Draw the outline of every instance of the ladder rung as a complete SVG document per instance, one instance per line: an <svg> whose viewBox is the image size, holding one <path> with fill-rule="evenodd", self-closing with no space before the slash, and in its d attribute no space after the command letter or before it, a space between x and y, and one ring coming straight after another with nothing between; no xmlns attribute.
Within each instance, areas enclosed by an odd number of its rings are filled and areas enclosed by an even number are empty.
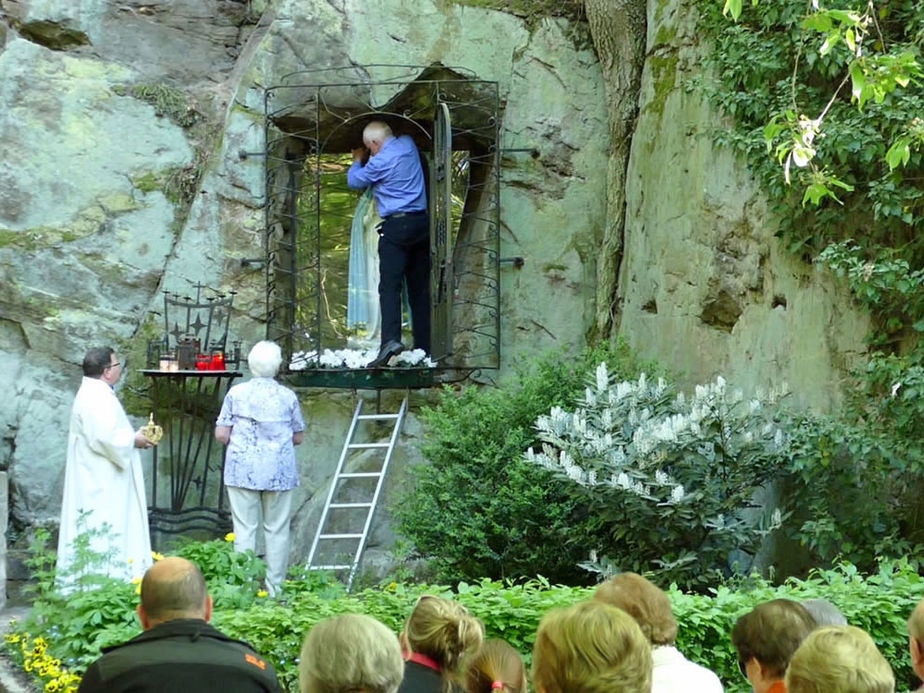
<svg viewBox="0 0 924 693"><path fill-rule="evenodd" d="M372 502L353 502L349 503L331 503L328 507L333 509L336 508L367 508L372 506Z"/></svg>
<svg viewBox="0 0 924 693"><path fill-rule="evenodd" d="M381 472L359 472L355 473L344 473L340 474L338 478L370 478L377 477L381 476Z"/></svg>
<svg viewBox="0 0 924 693"><path fill-rule="evenodd" d="M344 564L342 565L317 565L309 566L309 570L341 570L353 568L351 564Z"/></svg>
<svg viewBox="0 0 924 693"><path fill-rule="evenodd" d="M394 420L398 418L398 414L376 414L374 415L361 415L357 418L360 420Z"/></svg>
<svg viewBox="0 0 924 693"><path fill-rule="evenodd" d="M353 444L347 445L348 449L360 449L381 448L385 448L390 447L390 443L360 443L358 444Z"/></svg>
<svg viewBox="0 0 924 693"><path fill-rule="evenodd" d="M325 534L319 535L318 539L356 539L364 537L362 533L345 533L343 534Z"/></svg>

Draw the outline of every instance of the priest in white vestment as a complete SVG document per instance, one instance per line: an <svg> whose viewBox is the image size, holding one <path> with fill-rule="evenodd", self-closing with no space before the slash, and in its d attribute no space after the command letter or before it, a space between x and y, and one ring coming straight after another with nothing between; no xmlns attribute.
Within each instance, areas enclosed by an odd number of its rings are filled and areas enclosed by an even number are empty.
<svg viewBox="0 0 924 693"><path fill-rule="evenodd" d="M99 574L124 579L141 578L152 561L146 498L139 449L151 448L153 444L141 430L134 430L112 388L121 376L121 366L112 348L102 347L88 350L83 363L83 377L71 413L57 559L58 585L64 589L72 589L78 576L86 574ZM88 533L90 551L101 559L88 562L80 558L77 546L79 535Z"/></svg>

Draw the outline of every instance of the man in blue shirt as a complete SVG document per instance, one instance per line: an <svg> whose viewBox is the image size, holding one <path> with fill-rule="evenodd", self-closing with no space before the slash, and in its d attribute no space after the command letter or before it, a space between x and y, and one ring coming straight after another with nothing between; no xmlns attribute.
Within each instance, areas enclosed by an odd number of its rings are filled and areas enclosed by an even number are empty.
<svg viewBox="0 0 924 693"><path fill-rule="evenodd" d="M412 322L414 347L430 353L430 265L429 224L423 172L418 151L412 138L406 135L395 137L387 123L372 120L363 130L364 147L353 149L353 163L347 173L349 187L356 189L371 187L383 222L378 229L379 237L378 247L380 270L379 295L382 320L381 347L379 354L368 366L375 368L381 367L404 349L401 339L401 284L406 281ZM364 165L367 152L370 156Z"/></svg>

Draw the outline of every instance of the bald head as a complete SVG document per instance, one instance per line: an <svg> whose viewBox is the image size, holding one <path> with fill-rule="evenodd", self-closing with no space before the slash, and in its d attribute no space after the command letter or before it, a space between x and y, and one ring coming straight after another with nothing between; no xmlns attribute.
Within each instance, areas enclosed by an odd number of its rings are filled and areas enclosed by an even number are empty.
<svg viewBox="0 0 924 693"><path fill-rule="evenodd" d="M164 622L177 619L202 619L208 621L211 615L211 599L208 595L205 581L200 570L194 563L182 558L170 557L156 562L145 574L141 584L141 602L138 608L139 617L145 630Z"/></svg>
<svg viewBox="0 0 924 693"><path fill-rule="evenodd" d="M372 121L365 126L363 133L363 142L370 151L372 155L376 155L386 141L393 137L393 133L388 124L382 121Z"/></svg>

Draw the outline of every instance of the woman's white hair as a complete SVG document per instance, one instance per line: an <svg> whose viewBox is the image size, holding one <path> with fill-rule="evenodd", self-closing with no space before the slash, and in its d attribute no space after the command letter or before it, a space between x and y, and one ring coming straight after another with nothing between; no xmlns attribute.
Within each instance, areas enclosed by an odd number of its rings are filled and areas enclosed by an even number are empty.
<svg viewBox="0 0 924 693"><path fill-rule="evenodd" d="M299 688L301 693L338 693L342 691L362 690L371 693L396 693L403 677L404 664L400 645L396 635L386 626L373 618L362 614L345 614L324 620L316 624L307 635L301 649L299 667Z"/></svg>
<svg viewBox="0 0 924 693"><path fill-rule="evenodd" d="M276 343L269 341L260 341L253 346L248 355L248 365L251 372L255 377L273 377L277 374L282 362L282 356L280 347Z"/></svg>

